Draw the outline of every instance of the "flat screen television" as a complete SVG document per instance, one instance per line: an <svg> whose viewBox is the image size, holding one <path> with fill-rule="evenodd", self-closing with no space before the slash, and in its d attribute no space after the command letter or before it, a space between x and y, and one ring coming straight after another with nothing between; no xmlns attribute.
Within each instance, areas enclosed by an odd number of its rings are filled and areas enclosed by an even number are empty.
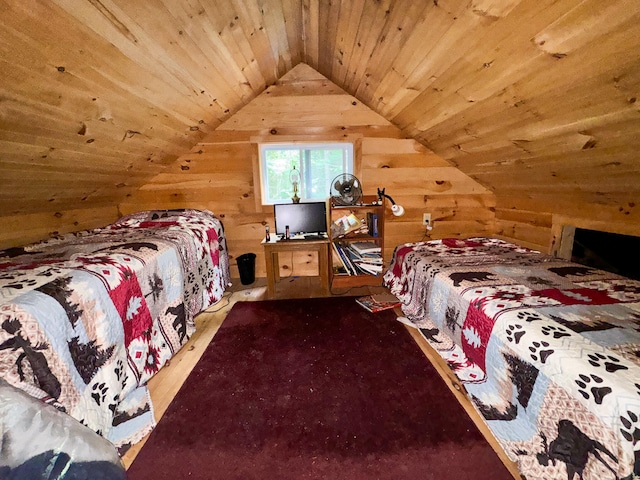
<svg viewBox="0 0 640 480"><path fill-rule="evenodd" d="M326 202L311 202L307 203L302 203L274 204L274 211L276 234L285 235L286 227L288 224L290 235L301 234L299 233L311 234L326 233L327 229L326 214L327 216Z"/></svg>

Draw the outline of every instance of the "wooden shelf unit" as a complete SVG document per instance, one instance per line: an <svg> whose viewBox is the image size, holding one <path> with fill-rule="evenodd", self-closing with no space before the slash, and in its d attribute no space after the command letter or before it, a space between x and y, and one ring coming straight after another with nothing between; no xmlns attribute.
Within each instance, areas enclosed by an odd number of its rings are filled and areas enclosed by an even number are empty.
<svg viewBox="0 0 640 480"><path fill-rule="evenodd" d="M332 199L329 199L329 217L330 223L347 214L354 213L358 219L366 221L367 213L375 213L378 217L378 236L375 237L368 234L356 233L350 233L344 236L332 239L331 242L343 242L370 241L376 243L381 249L381 256L384 252L384 217L385 207L384 202L377 204L378 198L375 194L361 197L360 204L346 206L335 205ZM330 249L329 276L331 288L347 288L363 286L377 286L382 284L382 273L378 275L366 274L353 275L339 274L335 273L333 268L336 252L331 244Z"/></svg>

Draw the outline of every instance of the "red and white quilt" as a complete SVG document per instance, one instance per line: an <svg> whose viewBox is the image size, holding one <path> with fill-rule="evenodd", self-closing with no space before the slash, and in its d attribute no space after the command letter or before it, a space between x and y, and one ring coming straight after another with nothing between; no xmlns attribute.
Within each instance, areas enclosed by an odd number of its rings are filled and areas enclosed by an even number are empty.
<svg viewBox="0 0 640 480"><path fill-rule="evenodd" d="M51 403L119 446L125 446L142 438L155 425L146 383L180 348L195 330L194 318L196 314L220 300L229 282L228 256L222 224L210 212L193 210L142 212L126 216L105 228L82 232L36 244L0 258L0 376L11 384L44 401Z"/></svg>
<svg viewBox="0 0 640 480"><path fill-rule="evenodd" d="M402 302L403 311L448 363L462 381L472 401L507 453L527 478L564 479L622 479L640 475L640 282L592 268L561 260L497 239L473 238L468 240L446 239L398 246L384 282Z"/></svg>

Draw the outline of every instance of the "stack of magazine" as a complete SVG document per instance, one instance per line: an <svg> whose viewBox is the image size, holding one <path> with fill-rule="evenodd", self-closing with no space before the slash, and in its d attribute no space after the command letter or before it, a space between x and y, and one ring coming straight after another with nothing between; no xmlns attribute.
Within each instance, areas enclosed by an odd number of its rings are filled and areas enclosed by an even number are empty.
<svg viewBox="0 0 640 480"><path fill-rule="evenodd" d="M348 215L345 215L334 221L330 227L331 238L342 237L352 232L365 231L367 230L367 225L360 220L352 212Z"/></svg>
<svg viewBox="0 0 640 480"><path fill-rule="evenodd" d="M376 294L360 297L355 300L357 303L367 310L374 313L380 311L400 307L401 303L398 298L390 293L384 293L380 294Z"/></svg>
<svg viewBox="0 0 640 480"><path fill-rule="evenodd" d="M363 274L376 275L381 275L383 268L383 263L381 247L374 242L366 241L358 241L356 242L333 242L333 248L340 262L338 272L350 275L359 275Z"/></svg>

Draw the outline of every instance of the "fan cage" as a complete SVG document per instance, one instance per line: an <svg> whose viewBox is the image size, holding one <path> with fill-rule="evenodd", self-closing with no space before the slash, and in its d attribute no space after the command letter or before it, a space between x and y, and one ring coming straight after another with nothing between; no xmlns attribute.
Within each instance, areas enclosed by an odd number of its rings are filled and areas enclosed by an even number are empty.
<svg viewBox="0 0 640 480"><path fill-rule="evenodd" d="M343 173L334 178L331 183L330 195L332 203L336 205L344 206L357 205L363 195L361 182L355 175L347 173ZM352 182L356 184L350 188L349 193L353 192L350 198L346 198L344 192L339 190L336 186L337 182L341 185Z"/></svg>

